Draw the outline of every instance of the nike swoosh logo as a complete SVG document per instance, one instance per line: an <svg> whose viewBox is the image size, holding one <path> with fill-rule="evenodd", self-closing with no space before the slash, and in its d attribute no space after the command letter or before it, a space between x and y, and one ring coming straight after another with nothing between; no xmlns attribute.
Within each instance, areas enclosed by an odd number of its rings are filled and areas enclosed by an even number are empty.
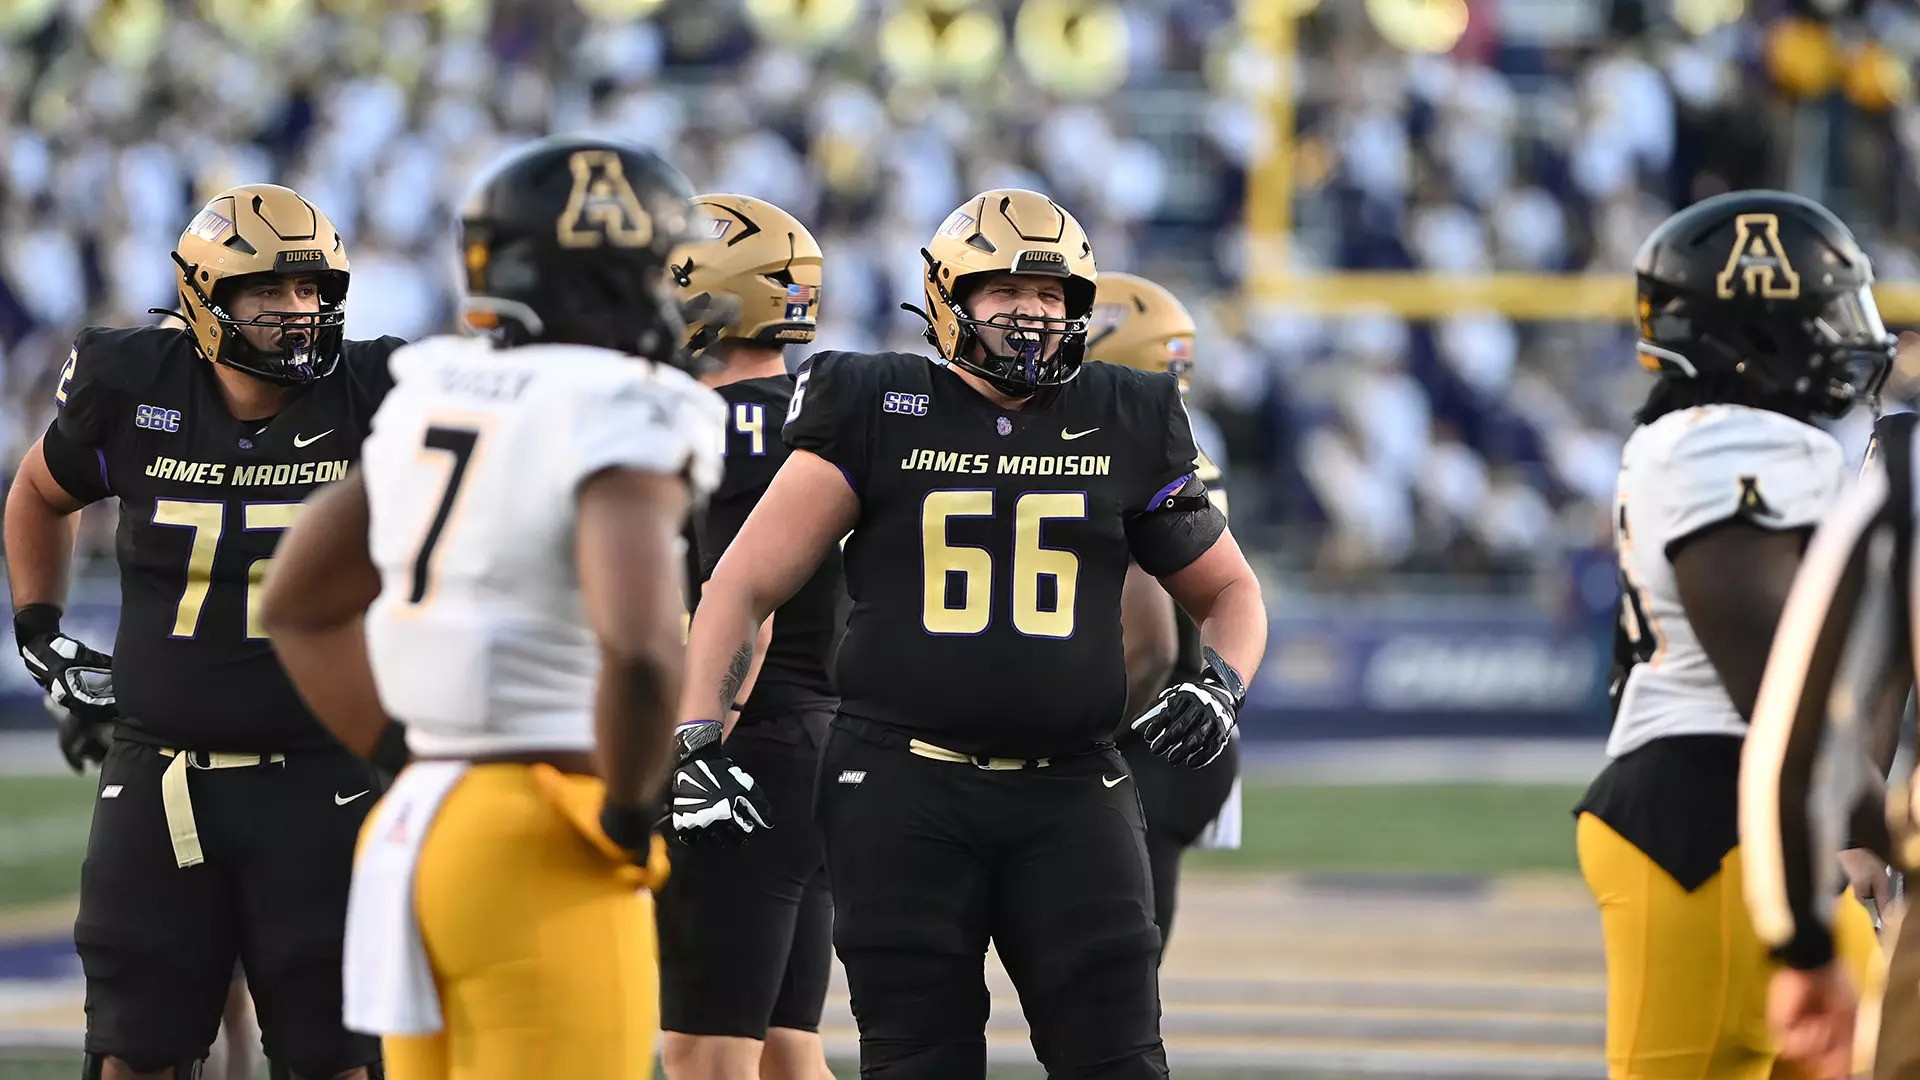
<svg viewBox="0 0 1920 1080"><path fill-rule="evenodd" d="M296 434L292 441L295 448L303 448L333 433L334 429L329 429L319 434L309 437L304 437Z"/></svg>
<svg viewBox="0 0 1920 1080"><path fill-rule="evenodd" d="M1104 786L1110 789L1125 781L1128 777L1127 773L1117 778L1108 778L1103 775L1102 779Z"/></svg>
<svg viewBox="0 0 1920 1080"><path fill-rule="evenodd" d="M1070 432L1063 430L1062 435L1063 440L1068 441L1072 441L1093 433L1101 429L1097 427L1078 432Z"/></svg>
<svg viewBox="0 0 1920 1080"><path fill-rule="evenodd" d="M336 806L344 806L365 795L370 794L370 789L353 795L344 797L337 793L333 796Z"/></svg>

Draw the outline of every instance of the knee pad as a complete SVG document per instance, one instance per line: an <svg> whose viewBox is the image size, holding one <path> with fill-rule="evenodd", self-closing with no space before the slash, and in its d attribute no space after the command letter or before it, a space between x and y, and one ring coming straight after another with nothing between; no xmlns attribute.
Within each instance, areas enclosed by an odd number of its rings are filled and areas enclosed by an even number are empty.
<svg viewBox="0 0 1920 1080"><path fill-rule="evenodd" d="M154 1062L147 1060L130 1059L119 1056L86 1052L83 1057L82 1080L102 1080L105 1061L110 1057L117 1057L137 1072L153 1072L170 1067L174 1070L175 1080L200 1080L203 1060L193 1060L182 1062Z"/></svg>

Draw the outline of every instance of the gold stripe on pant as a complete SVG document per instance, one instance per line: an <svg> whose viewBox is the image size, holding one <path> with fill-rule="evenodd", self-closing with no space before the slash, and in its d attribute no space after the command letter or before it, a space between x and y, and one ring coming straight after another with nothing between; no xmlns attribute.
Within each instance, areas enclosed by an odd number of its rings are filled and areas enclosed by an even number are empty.
<svg viewBox="0 0 1920 1080"><path fill-rule="evenodd" d="M634 866L600 834L596 821L605 791L597 779L565 775L543 765L479 764L468 770L442 804L423 843L415 878L414 903L441 998L444 1028L438 1035L384 1038L385 1069L390 1080L524 1080L535 1077L575 1080L648 1080L652 1074L659 1018L656 937L651 895L642 889L650 873ZM664 848L656 839L652 875L664 873Z"/></svg>
<svg viewBox="0 0 1920 1080"><path fill-rule="evenodd" d="M1753 928L1744 904L1741 853L1737 847L1724 856L1717 874L1690 894L1644 853L1591 813L1578 816L1577 845L1581 869L1601 911L1607 963L1606 1057L1611 1080L1787 1080L1804 1074L1778 1059L1765 1014L1768 985L1775 966ZM1836 947L1857 988L1864 985L1878 947L1866 909L1849 892L1836 907Z"/></svg>

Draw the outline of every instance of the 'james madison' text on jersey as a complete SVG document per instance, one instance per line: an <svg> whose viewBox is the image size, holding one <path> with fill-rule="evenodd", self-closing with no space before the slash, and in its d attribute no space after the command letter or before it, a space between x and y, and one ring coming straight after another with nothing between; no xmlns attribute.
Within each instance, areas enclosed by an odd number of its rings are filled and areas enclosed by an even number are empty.
<svg viewBox="0 0 1920 1080"><path fill-rule="evenodd" d="M791 448L813 452L840 468L860 501L860 517L844 553L852 609L835 670L844 714L906 730L948 750L1000 756L1041 757L1080 751L1109 738L1122 718L1126 693L1119 612L1122 585L1129 562L1128 524L1186 483L1196 471L1196 450L1175 378L1089 362L1075 380L1016 409L1003 409L979 394L952 371L917 355L826 353L813 356L799 376L784 434Z"/></svg>

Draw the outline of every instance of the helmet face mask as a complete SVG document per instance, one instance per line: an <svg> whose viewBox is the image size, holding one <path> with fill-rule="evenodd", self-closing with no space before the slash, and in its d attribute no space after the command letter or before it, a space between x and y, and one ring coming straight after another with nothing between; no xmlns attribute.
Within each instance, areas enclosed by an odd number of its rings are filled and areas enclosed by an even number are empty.
<svg viewBox="0 0 1920 1080"><path fill-rule="evenodd" d="M1038 388L1063 383L1073 377L1084 357L1087 320L1065 317L1066 298L1061 283L1053 277L1027 274L976 274L960 280L962 299L958 305L963 337L972 344L960 354L970 369L994 382L997 388L1020 397Z"/></svg>
<svg viewBox="0 0 1920 1080"><path fill-rule="evenodd" d="M343 242L326 216L290 189L257 183L233 188L216 195L190 223L173 252L180 310L202 357L275 385L303 386L333 373L339 362L344 339L344 306L350 279ZM279 284L279 292L297 292L300 281L310 282L318 298L315 310L268 309L279 297L257 307L241 298L263 284Z"/></svg>
<svg viewBox="0 0 1920 1080"><path fill-rule="evenodd" d="M219 284L208 310L220 322L223 332L221 362L266 381L302 384L327 376L338 362L343 342L344 310L338 298L329 303L318 279L310 275L266 275L231 278ZM316 294L312 309L286 304L287 293L296 296L306 288ZM248 292L263 285L273 286L272 293L255 300Z"/></svg>
<svg viewBox="0 0 1920 1080"><path fill-rule="evenodd" d="M927 268L923 281L929 339L945 362L979 377L999 392L1015 398L1027 398L1045 387L1062 385L1076 377L1086 354L1087 320L1093 305L1096 271L1089 242L1076 220L1042 194L1019 189L998 189L976 196L947 219L922 253ZM1031 307L977 317L974 292L982 285L1008 275L1057 279L1064 304L1059 318L1033 312Z"/></svg>
<svg viewBox="0 0 1920 1080"><path fill-rule="evenodd" d="M1778 191L1740 191L1708 199L1673 216L1653 233L1636 258L1639 299L1639 349L1642 365L1669 378L1736 378L1762 399L1783 402L1794 412L1835 418L1857 404L1874 403L1891 365L1895 341L1883 324L1872 297L1872 266L1844 224L1818 203Z"/></svg>

